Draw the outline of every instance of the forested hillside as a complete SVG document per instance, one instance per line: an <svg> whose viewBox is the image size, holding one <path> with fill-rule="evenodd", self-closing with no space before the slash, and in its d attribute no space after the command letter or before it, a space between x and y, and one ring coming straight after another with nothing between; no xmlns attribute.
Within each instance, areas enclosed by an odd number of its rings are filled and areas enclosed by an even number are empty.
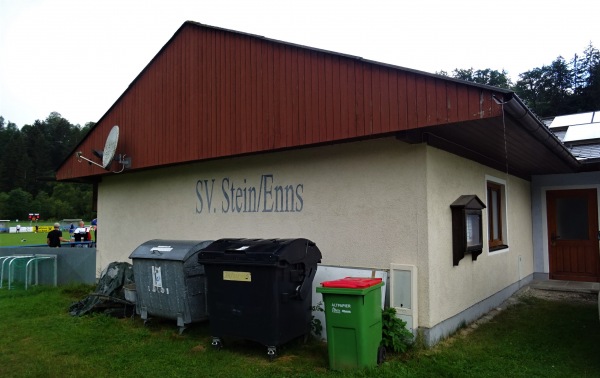
<svg viewBox="0 0 600 378"><path fill-rule="evenodd" d="M90 122L83 127L71 124L58 113L53 112L43 121L37 120L31 125L25 125L20 128L14 123L6 122L0 115L0 219L27 219L28 213L39 213L42 220L52 219L75 218L92 219L92 189L90 185L67 183L58 183L54 181L55 170L94 124Z"/></svg>

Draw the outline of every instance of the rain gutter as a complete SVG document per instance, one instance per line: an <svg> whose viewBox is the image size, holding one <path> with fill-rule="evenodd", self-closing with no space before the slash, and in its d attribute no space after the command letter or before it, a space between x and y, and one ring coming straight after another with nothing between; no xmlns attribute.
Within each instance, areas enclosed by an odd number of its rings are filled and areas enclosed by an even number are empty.
<svg viewBox="0 0 600 378"><path fill-rule="evenodd" d="M493 95L494 100L498 103L503 105L504 110L528 132L537 140L557 155L575 171L579 171L583 164L577 160L568 149L543 123L536 115L532 113L526 105L520 100L516 94L511 93L504 93L502 100Z"/></svg>

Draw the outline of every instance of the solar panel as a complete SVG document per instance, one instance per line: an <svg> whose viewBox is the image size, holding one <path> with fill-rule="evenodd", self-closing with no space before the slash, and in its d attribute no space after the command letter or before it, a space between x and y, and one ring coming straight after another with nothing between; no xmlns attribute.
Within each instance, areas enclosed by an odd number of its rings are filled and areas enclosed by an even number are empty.
<svg viewBox="0 0 600 378"><path fill-rule="evenodd" d="M566 133L562 141L565 143L585 140L596 139L600 139L600 123L590 123L582 125L572 126L568 128Z"/></svg>
<svg viewBox="0 0 600 378"><path fill-rule="evenodd" d="M575 125L588 124L592 123L594 112L589 112L585 113L574 114L555 117L549 127L551 128L568 126ZM598 121L600 122L600 118Z"/></svg>

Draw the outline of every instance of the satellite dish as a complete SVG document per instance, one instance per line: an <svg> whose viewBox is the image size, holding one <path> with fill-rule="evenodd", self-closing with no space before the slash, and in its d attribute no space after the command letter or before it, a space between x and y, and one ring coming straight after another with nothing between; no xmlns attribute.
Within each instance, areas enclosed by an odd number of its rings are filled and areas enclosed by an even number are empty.
<svg viewBox="0 0 600 378"><path fill-rule="evenodd" d="M119 128L116 124L111 130L106 140L106 141L102 157L102 166L106 169L111 163L115 155L119 137Z"/></svg>
<svg viewBox="0 0 600 378"><path fill-rule="evenodd" d="M106 140L104 150L101 152L96 150L92 150L94 155L102 159L102 165L99 164L83 156L82 151L78 151L74 154L79 162L85 161L89 163L108 170L115 156L119 137L119 128L116 124L111 130ZM128 157L124 154L119 154L117 160L118 163L122 165L121 170L117 171L113 171L113 173L120 173L131 167L131 157Z"/></svg>

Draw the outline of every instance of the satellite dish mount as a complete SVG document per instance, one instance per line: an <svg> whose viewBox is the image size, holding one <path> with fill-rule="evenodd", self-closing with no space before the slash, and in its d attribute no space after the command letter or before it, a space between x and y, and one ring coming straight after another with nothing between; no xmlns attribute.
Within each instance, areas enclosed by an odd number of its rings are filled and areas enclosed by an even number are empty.
<svg viewBox="0 0 600 378"><path fill-rule="evenodd" d="M121 164L121 169L118 171L111 171L114 173L120 173L131 167L131 158L126 156L125 154L116 154L119 136L119 128L116 124L111 130L106 140L104 149L101 153L94 150L94 154L102 159L102 164L97 163L83 156L81 151L76 152L76 157L80 163L83 159L89 163L110 171L111 162L115 161L119 164Z"/></svg>

